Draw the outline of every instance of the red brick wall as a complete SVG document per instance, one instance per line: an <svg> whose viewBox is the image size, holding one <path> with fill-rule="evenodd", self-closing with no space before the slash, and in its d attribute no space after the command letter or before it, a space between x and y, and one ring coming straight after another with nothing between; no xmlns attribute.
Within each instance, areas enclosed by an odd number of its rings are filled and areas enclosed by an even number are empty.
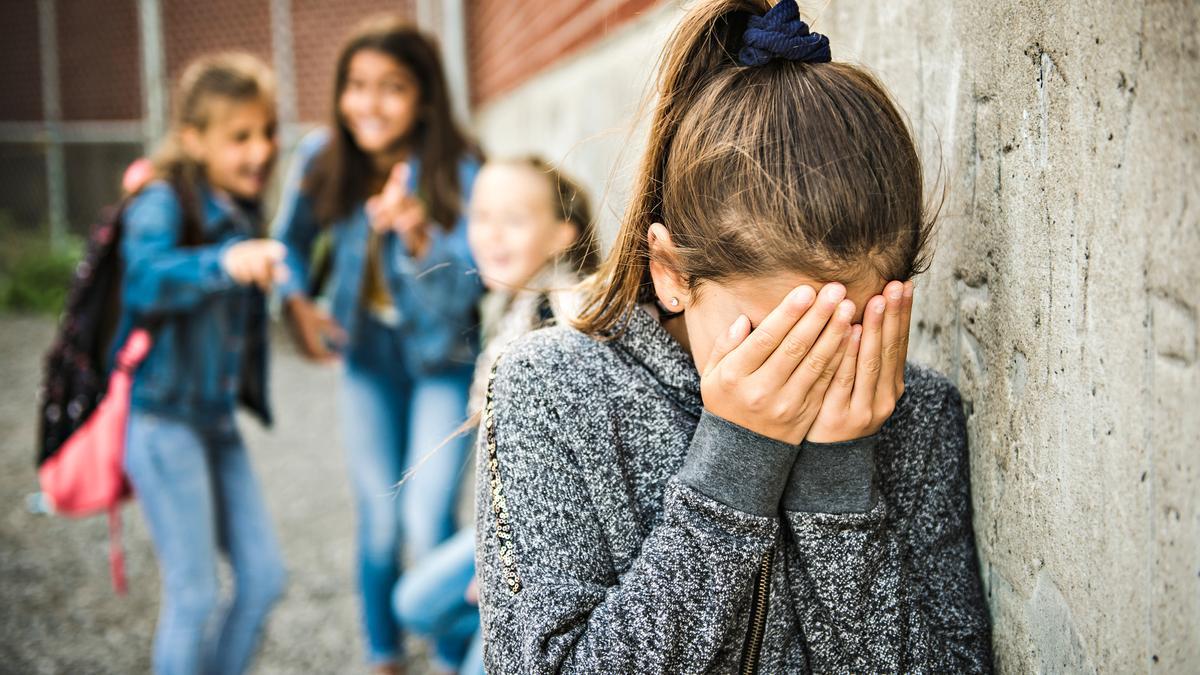
<svg viewBox="0 0 1200 675"><path fill-rule="evenodd" d="M43 119L40 73L38 12L36 3L31 1L18 2L9 0L0 2L0 87L0 121L33 121Z"/></svg>
<svg viewBox="0 0 1200 675"><path fill-rule="evenodd" d="M93 131L93 127L70 124L77 121L137 121L144 116L141 76L141 39L137 0L54 0L55 9L59 87L63 116L69 130L80 133ZM272 64L270 0L161 0L165 73L173 84L189 61L209 51L246 50ZM390 12L412 17L414 0L292 0L292 25L299 118L306 123L327 120L336 50L351 28L366 16ZM0 0L0 122L37 122L43 119L38 0ZM115 200L121 169L142 151L140 135L132 131L128 137L102 136L64 145L69 223L78 232L92 220L99 205ZM47 222L46 147L39 136L0 139L0 210L31 227ZM98 127L102 130L134 128L117 125Z"/></svg>
<svg viewBox="0 0 1200 675"><path fill-rule="evenodd" d="M171 82L175 82L181 72L192 59L207 52L231 50L247 51L263 59L267 64L271 63L271 41L269 0L162 0L163 37L167 72Z"/></svg>
<svg viewBox="0 0 1200 675"><path fill-rule="evenodd" d="M541 0L466 0L467 44L470 84L473 104L483 103L514 88L538 72L596 40L658 3L661 0L556 0L552 3Z"/></svg>
<svg viewBox="0 0 1200 675"><path fill-rule="evenodd" d="M63 120L127 120L140 118L143 114L140 71L140 35L136 0L58 0L56 10L60 89Z"/></svg>
<svg viewBox="0 0 1200 675"><path fill-rule="evenodd" d="M395 13L408 17L413 17L412 0L341 0L337 3L326 0L293 0L292 13L298 117L303 122L328 122L331 113L334 70L338 50L349 32L364 18L378 14Z"/></svg>
<svg viewBox="0 0 1200 675"><path fill-rule="evenodd" d="M474 104L482 103L515 87L533 75L608 33L662 0L465 0L469 75ZM64 118L68 120L139 119L142 115L140 81L140 41L136 0L57 0L60 72ZM338 46L354 25L368 15L390 12L412 17L414 0L293 0L292 15L299 120L314 123L328 119L334 61ZM172 82L190 60L207 51L236 49L250 51L271 63L270 0L162 0L163 35L167 73ZM0 121L40 120L42 104L39 73L37 3L32 0L0 0L0 92Z"/></svg>

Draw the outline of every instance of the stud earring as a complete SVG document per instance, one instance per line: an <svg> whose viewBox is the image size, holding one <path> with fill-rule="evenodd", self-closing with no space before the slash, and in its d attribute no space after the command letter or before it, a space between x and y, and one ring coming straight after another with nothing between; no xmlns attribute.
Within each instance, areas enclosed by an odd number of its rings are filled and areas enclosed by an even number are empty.
<svg viewBox="0 0 1200 675"><path fill-rule="evenodd" d="M682 314L684 310L680 307L680 303L677 297L671 297L664 303L661 299L655 298L654 303L663 319L672 318Z"/></svg>

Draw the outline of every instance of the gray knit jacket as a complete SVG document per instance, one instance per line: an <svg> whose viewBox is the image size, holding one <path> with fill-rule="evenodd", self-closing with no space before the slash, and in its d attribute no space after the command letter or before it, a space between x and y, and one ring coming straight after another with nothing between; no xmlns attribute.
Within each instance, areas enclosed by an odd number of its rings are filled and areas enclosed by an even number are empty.
<svg viewBox="0 0 1200 675"><path fill-rule="evenodd" d="M477 505L477 550L486 668L489 673L628 673L985 672L991 670L990 620L983 599L972 527L965 425L958 392L942 375L910 364L906 370L906 392L877 436L848 443L794 446L766 438L703 411L697 371L690 356L649 313L639 308L626 317L624 332L605 342L562 326L541 330L519 339L499 361L490 390L480 439Z"/></svg>

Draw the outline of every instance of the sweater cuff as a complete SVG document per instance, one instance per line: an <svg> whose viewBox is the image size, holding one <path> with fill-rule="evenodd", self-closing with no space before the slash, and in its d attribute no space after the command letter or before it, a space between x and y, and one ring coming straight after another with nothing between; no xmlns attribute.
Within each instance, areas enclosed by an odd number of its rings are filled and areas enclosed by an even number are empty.
<svg viewBox="0 0 1200 675"><path fill-rule="evenodd" d="M677 476L678 480L714 500L744 512L762 516L773 516L777 514L782 493L788 477L788 467L794 463L799 447L761 435L712 414L705 410L692 438L689 452Z"/></svg>
<svg viewBox="0 0 1200 675"><path fill-rule="evenodd" d="M841 514L869 512L878 500L874 479L874 452L879 435L836 443L815 443L804 441L789 476L782 503L785 511Z"/></svg>

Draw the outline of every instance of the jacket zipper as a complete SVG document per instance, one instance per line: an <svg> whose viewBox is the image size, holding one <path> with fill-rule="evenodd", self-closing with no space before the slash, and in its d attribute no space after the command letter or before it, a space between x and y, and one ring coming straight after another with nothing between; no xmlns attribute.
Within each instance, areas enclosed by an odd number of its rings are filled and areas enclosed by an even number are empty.
<svg viewBox="0 0 1200 675"><path fill-rule="evenodd" d="M772 562L774 546L763 554L758 575L757 583L751 607L751 618L745 651L740 672L744 675L752 675L756 670L761 650L765 627L768 605L768 597L770 586Z"/></svg>

